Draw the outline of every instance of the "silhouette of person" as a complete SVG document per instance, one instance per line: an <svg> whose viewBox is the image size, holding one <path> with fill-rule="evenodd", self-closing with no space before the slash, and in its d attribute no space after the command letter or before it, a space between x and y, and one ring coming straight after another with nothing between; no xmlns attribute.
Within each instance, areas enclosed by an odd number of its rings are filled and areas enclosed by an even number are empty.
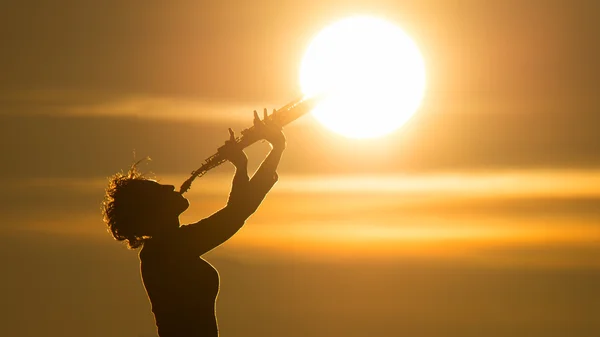
<svg viewBox="0 0 600 337"><path fill-rule="evenodd" d="M223 156L235 166L235 172L229 197L226 206L212 215L193 224L180 226L179 215L189 207L188 201L170 185L162 185L141 175L134 164L128 173L113 176L106 191L103 207L104 220L115 240L125 241L130 249L142 248L139 255L143 283L151 304L159 336L164 337L213 337L219 335L215 308L216 300L219 290L219 275L215 268L201 257L233 236L256 210L278 179L276 171L287 142L278 121L268 121L266 108L263 121L254 111L254 124L258 137L271 143L271 150L250 180L247 170L247 158L242 149L236 146L234 132L229 128L230 138L221 150Z"/></svg>

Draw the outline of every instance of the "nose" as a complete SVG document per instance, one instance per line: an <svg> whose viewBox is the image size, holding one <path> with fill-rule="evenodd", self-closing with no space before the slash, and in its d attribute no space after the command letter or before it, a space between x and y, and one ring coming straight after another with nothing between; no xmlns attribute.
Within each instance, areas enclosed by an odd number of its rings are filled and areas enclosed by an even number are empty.
<svg viewBox="0 0 600 337"><path fill-rule="evenodd" d="M174 191L175 187L172 185L165 185L165 188L170 191Z"/></svg>

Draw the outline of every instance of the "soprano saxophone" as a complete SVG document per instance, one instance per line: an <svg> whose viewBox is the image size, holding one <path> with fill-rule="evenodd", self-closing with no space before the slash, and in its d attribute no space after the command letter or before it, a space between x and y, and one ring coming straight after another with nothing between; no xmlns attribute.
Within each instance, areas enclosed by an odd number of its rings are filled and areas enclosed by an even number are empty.
<svg viewBox="0 0 600 337"><path fill-rule="evenodd" d="M317 98L315 96L310 98L302 98L289 103L277 110L267 117L267 120L271 120L275 115L282 125L282 126L290 123L312 110L316 102ZM219 150L216 153L206 159L202 165L196 170L192 172L190 177L181 185L179 193L183 194L189 190L194 179L202 176L212 169L227 161L222 156ZM260 140L254 130L254 126L241 131L241 136L235 138L236 143L243 148L247 147Z"/></svg>

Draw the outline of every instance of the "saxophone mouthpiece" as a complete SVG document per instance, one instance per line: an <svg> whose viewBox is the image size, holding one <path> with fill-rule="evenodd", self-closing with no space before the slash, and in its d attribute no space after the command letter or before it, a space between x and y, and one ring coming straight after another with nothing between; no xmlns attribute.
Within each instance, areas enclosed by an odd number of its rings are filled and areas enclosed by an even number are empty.
<svg viewBox="0 0 600 337"><path fill-rule="evenodd" d="M181 194L183 194L188 191L191 186L191 181L192 180L188 179L181 185L179 192Z"/></svg>

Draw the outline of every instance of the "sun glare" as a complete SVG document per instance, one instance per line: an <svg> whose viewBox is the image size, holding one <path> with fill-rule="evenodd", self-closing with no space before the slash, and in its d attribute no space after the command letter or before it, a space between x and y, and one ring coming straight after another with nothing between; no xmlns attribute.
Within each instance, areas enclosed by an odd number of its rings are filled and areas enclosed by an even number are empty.
<svg viewBox="0 0 600 337"><path fill-rule="evenodd" d="M331 130L335 132L351 138L371 138L383 136L402 126L416 111L424 95L425 85L425 70L423 58L414 42L398 27L384 20L370 17L351 17L333 24L319 33L311 43L302 61L300 72L300 80L303 93L307 96L324 95L322 100L313 111L314 117Z"/></svg>

